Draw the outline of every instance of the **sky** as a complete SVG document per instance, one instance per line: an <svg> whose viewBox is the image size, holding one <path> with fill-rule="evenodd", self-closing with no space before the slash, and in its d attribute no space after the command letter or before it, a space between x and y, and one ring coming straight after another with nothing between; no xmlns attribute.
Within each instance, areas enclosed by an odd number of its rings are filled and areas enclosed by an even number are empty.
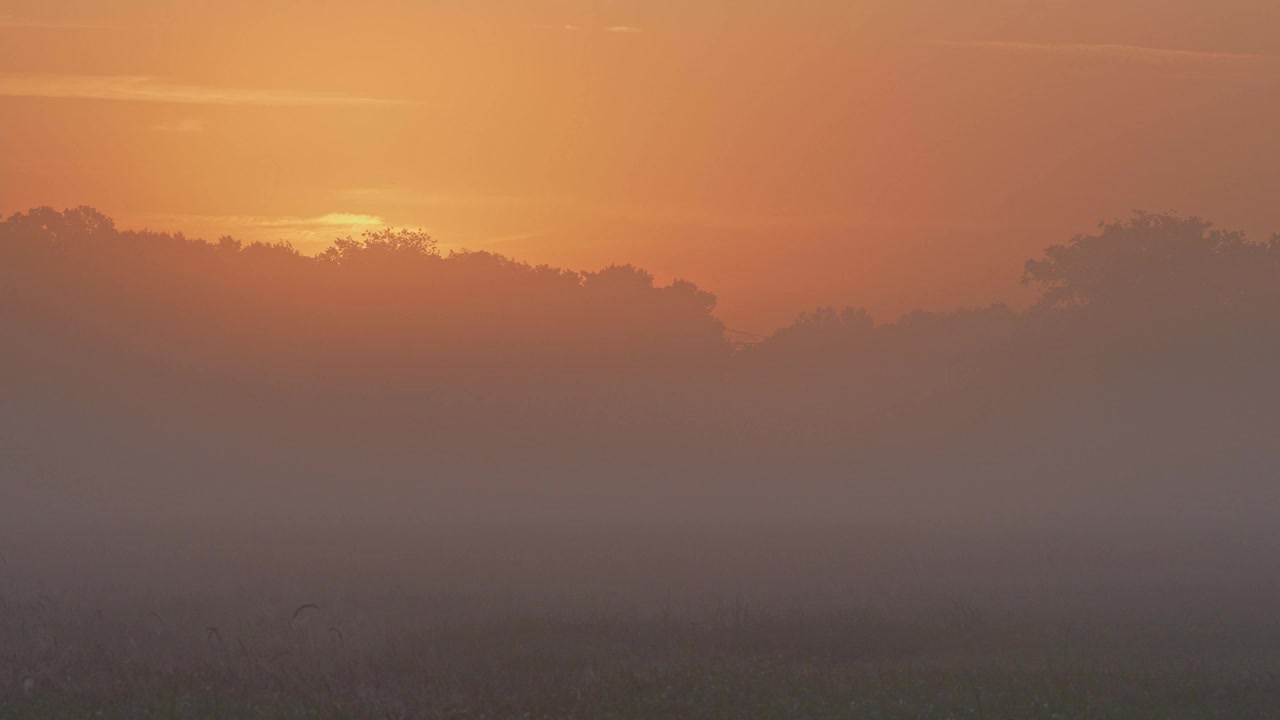
<svg viewBox="0 0 1280 720"><path fill-rule="evenodd" d="M386 225L427 229L446 247L490 250L533 262L583 269L630 262L651 269L660 280L683 276L719 294L721 316L732 328L764 333L819 305L859 305L886 321L914 308L942 309L1027 299L1018 282L1023 262L1047 246L1139 209L1201 215L1261 239L1280 230L1280 8L1274 0L557 0L1 0L0 5L0 212L90 204L129 227L290 242L311 253L336 237Z"/></svg>

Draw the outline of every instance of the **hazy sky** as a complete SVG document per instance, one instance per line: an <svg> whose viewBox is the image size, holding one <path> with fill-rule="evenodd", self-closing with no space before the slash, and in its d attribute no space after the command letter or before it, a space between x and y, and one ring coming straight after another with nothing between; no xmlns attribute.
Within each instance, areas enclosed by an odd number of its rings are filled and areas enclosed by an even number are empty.
<svg viewBox="0 0 1280 720"><path fill-rule="evenodd" d="M1280 229L1280 6L1275 0L621 0L3 0L0 4L0 211L90 203L126 226L289 241L309 250L370 223L427 228L447 247L488 248L523 259L583 268L634 261L664 278L683 275L718 293L729 326L764 331L817 304L860 304L886 319L907 309L1018 300L1020 264L1045 246L1136 208L1199 214L1260 236Z"/></svg>

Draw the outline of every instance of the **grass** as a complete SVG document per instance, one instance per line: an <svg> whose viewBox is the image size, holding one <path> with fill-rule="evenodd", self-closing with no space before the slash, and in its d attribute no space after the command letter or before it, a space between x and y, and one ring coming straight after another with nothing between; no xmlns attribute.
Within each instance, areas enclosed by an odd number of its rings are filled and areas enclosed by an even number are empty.
<svg viewBox="0 0 1280 720"><path fill-rule="evenodd" d="M985 615L967 608L899 616L859 613L767 614L735 606L697 616L585 613L443 618L434 605L361 603L342 605L184 600L156 608L136 604L98 608L82 597L7 599L0 622L0 718L544 718L548 720L789 718L1045 720L1275 718L1280 707L1280 628L1222 622L1135 622L1116 617L1065 624Z"/></svg>

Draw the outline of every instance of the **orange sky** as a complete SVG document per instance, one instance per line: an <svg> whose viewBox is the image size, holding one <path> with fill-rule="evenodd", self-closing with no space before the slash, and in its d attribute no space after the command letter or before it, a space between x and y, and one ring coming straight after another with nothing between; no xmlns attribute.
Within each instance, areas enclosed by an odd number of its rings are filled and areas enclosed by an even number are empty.
<svg viewBox="0 0 1280 720"><path fill-rule="evenodd" d="M634 261L665 279L682 275L721 295L721 314L732 327L764 332L819 304L858 304L887 319L907 310L1020 299L1020 264L1046 245L1138 208L1199 214L1260 237L1280 229L1280 6L1272 0L592 0L118 0L3 0L0 4L0 211L90 204L117 218L119 225L258 239L289 239L306 251L370 223L427 228L447 247L489 248L518 258L579 268Z"/></svg>

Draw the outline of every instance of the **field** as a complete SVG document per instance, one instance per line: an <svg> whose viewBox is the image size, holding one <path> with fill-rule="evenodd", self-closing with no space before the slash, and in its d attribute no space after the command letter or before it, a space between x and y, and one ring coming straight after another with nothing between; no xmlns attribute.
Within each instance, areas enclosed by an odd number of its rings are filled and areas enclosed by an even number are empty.
<svg viewBox="0 0 1280 720"><path fill-rule="evenodd" d="M960 586L952 596L918 585L896 598L816 583L835 564L811 557L810 584L787 578L788 601L761 581L750 594L691 593L696 586L674 572L658 581L636 552L607 573L600 564L590 573L582 553L564 577L591 574L596 583L561 581L538 589L515 572L535 551L501 565L501 581L453 580L457 591L428 591L403 579L374 583L345 574L322 583L241 578L248 586L170 576L167 591L140 583L103 580L37 595L35 574L10 573L0 623L0 716L7 718L732 718L971 719L1274 718L1280 705L1280 623L1264 603L1267 580L1230 586L1211 576L1198 589L1146 576L1144 590L1112 579L1089 586L1079 565L1058 564L1066 583L1039 587L1063 603L981 597ZM722 554L707 562L722 569L716 587L742 587L749 568L779 567L764 552L735 570ZM1009 555L1000 563L1025 581L1029 573ZM795 544L786 550L798 560L811 552ZM950 583L942 569L924 573ZM1186 577L1185 561L1169 572ZM437 567L430 586L445 582ZM984 579L975 565L961 570Z"/></svg>
<svg viewBox="0 0 1280 720"><path fill-rule="evenodd" d="M369 627L359 616L342 618L342 630L324 610L304 609L292 625L288 609L215 629L202 609L116 617L66 610L49 598L9 614L3 625L4 666L3 715L14 718L209 718L232 717L335 718L1020 718L1034 719L1149 718L1270 718L1280 706L1280 657L1269 651L1280 639L1239 628L1127 628L1028 626L984 620L959 610L951 617L909 620L874 617L743 617L701 622L615 618L510 618L471 623Z"/></svg>

